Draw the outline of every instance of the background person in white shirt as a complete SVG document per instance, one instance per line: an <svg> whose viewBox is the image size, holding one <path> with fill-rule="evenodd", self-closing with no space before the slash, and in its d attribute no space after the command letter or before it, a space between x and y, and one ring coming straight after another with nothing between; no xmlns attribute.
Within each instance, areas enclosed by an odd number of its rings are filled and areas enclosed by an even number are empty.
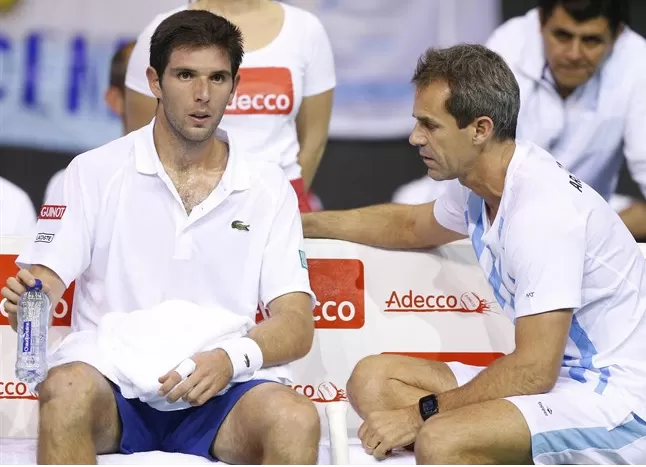
<svg viewBox="0 0 646 467"><path fill-rule="evenodd" d="M623 0L540 0L538 8L529 11L526 15L508 20L493 33L486 45L506 59L518 79L521 90L521 110L518 123L518 137L529 140L549 151L566 167L609 200L613 197L622 163L622 155L626 156L631 174L644 192L646 188L646 150L642 142L641 133L646 112L646 40L627 27L628 3ZM399 188L392 199L395 203L421 204L435 200L444 183L423 177ZM617 199L611 201L619 210L621 218L637 239L646 238L646 202L635 199L626 204Z"/></svg>
<svg viewBox="0 0 646 467"><path fill-rule="evenodd" d="M190 4L157 16L138 37L136 47L129 64L126 79L126 112L128 132L149 123L155 112L156 102L146 80L145 71L148 66L148 49L152 32L163 19L171 14L184 9L204 9L227 18L240 28L245 39L245 55L240 69L241 79L237 93L227 107L220 126L236 139L254 159L278 163L283 169L297 192L301 211L306 212L311 209L307 195L326 146L333 99L333 92L336 82L332 50L326 33L320 22L313 14L293 6L270 0L199 0Z"/></svg>
<svg viewBox="0 0 646 467"><path fill-rule="evenodd" d="M160 102L152 124L72 160L51 202L57 205L43 211L36 230L48 233L48 242L32 242L16 261L23 269L1 290L7 301L5 307L14 330L18 297L38 276L55 304L72 281L76 280L72 332L56 352L56 362L65 350L67 363L51 368L45 381L39 385L38 463L45 464L95 464L97 454L159 450L192 454L233 463L308 464L316 462L320 435L319 417L312 401L281 383L285 364L305 356L310 349L314 330L312 315L314 296L311 292L296 196L282 170L275 164L248 164L245 155L217 128L227 103L235 93L243 50L241 32L225 19L205 11L182 11L163 20L153 36L150 53L152 66L147 71L150 85ZM92 366L86 346L75 345L86 330L93 330L106 313L148 309L172 299L186 300L203 307L220 307L253 320L259 300L269 308L271 317L252 328L246 337L224 341L221 349L194 354L195 370L184 381L174 369L159 377L160 391L172 403L182 398L194 406L180 411L157 411L138 399L125 399L119 390ZM252 378L261 367L275 374L271 381ZM233 379L246 378L223 395L213 397ZM184 319L178 308L177 320Z"/></svg>
<svg viewBox="0 0 646 467"><path fill-rule="evenodd" d="M104 100L109 109L121 120L123 129L125 134L126 129L125 118L125 75L129 58L135 45L134 41L123 45L116 51L111 60L109 86L104 95ZM50 197L54 190L55 185L63 179L65 170L63 169L54 174L48 183L45 191L44 202Z"/></svg>
<svg viewBox="0 0 646 467"><path fill-rule="evenodd" d="M486 368L399 356L377 355L358 362L347 385L350 401L365 421L358 432L364 447L380 459L392 449L413 444L418 464L509 464L646 463L646 347L646 263L633 237L604 199L535 144L514 139L521 95L514 75L501 57L481 45L461 45L446 49L428 51L419 62L413 78L417 91L412 115L418 120L410 138L435 180L448 180L447 190L434 202L418 206L382 205L343 212L310 213L302 216L306 236L341 239L388 248L431 248L469 236L479 262L501 308L515 322L515 349Z"/></svg>
<svg viewBox="0 0 646 467"><path fill-rule="evenodd" d="M33 203L25 191L8 180L4 178L0 177L0 237L13 236L26 236L31 234L32 230L36 223L36 214Z"/></svg>
<svg viewBox="0 0 646 467"><path fill-rule="evenodd" d="M547 150L569 170L600 193L608 201L615 191L624 155L631 175L646 196L646 147L643 143L643 132L646 115L646 40L627 26L629 6L627 0L539 0L537 8L530 10L526 15L508 20L493 33L486 45L503 56L516 76L521 90L521 108L518 124L518 137L535 143ZM635 237L646 238L646 203L639 200L619 214Z"/></svg>

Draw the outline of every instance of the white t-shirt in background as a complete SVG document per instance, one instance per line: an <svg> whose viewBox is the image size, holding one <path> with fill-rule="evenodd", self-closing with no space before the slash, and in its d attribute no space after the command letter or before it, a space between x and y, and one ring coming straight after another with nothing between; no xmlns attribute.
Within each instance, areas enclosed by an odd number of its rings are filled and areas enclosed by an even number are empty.
<svg viewBox="0 0 646 467"><path fill-rule="evenodd" d="M36 223L36 214L33 203L27 193L19 187L4 178L0 177L0 237L15 236L27 236L31 234Z"/></svg>
<svg viewBox="0 0 646 467"><path fill-rule="evenodd" d="M64 178L65 169L61 169L52 176L47 185L45 190L44 199L44 203L46 203L48 198L50 198L55 191L55 188L58 183L61 183Z"/></svg>
<svg viewBox="0 0 646 467"><path fill-rule="evenodd" d="M633 178L639 185L646 196L646 147L642 139L646 114L646 39L627 27L619 34L611 53L594 75L564 100L555 89L554 80L546 63L538 9L532 9L523 16L510 19L498 28L487 41L487 46L498 53L507 61L519 84L521 100L517 139L529 140L548 151L569 170L608 200L615 192L624 155Z"/></svg>
<svg viewBox="0 0 646 467"><path fill-rule="evenodd" d="M640 417L646 417L646 262L636 242L619 217L598 193L563 169L550 154L531 143L519 142L507 171L500 207L492 225L488 219L483 200L456 180L450 182L445 193L435 203L435 216L442 225L454 231L469 235L480 264L501 307L513 319L561 309L574 308L569 338L566 346L561 375L568 378L575 385L585 384L592 391L617 397L629 402Z"/></svg>
<svg viewBox="0 0 646 467"><path fill-rule="evenodd" d="M285 13L283 26L278 36L268 45L260 49L245 53L240 70L241 80L232 104L228 106L220 125L239 145L241 151L256 159L277 163L281 166L290 180L301 178L301 170L297 158L299 150L295 119L299 111L303 98L323 93L335 87L336 83L333 55L327 34L320 22L314 15L304 10L282 3ZM155 30L163 20L175 13L186 10L188 6L184 6L157 16L139 36L129 62L126 78L126 86L132 90L153 97L145 75L150 62L150 40Z"/></svg>

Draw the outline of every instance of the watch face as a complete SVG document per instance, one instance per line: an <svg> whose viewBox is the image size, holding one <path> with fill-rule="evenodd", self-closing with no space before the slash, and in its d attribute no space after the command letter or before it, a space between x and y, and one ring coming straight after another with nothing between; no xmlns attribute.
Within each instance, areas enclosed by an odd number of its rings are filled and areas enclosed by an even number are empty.
<svg viewBox="0 0 646 467"><path fill-rule="evenodd" d="M426 414L432 414L436 412L437 408L437 398L435 397L428 397L430 398L424 400L422 404L423 413Z"/></svg>

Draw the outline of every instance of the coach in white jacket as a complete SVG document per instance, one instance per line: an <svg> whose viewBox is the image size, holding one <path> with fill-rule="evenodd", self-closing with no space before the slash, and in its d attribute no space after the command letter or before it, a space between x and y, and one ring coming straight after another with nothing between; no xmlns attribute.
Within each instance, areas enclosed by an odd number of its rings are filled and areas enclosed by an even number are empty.
<svg viewBox="0 0 646 467"><path fill-rule="evenodd" d="M498 28L487 42L487 46L505 58L515 75L521 89L521 106L518 124L518 138L532 141L550 152L565 166L608 200L615 191L624 155L632 176L646 194L646 147L643 143L644 123L646 116L646 40L626 26L628 5L625 0L540 0L537 7L521 17L511 19ZM635 237L646 237L646 204L637 202L619 214Z"/></svg>

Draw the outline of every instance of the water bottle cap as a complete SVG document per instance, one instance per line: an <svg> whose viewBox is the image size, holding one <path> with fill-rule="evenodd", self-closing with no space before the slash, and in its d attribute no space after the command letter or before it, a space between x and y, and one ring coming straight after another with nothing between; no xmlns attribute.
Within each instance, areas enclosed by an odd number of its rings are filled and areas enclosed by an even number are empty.
<svg viewBox="0 0 646 467"><path fill-rule="evenodd" d="M41 280L36 278L35 281L35 285L31 287L27 286L27 290L30 291L38 291L42 290L42 282Z"/></svg>

